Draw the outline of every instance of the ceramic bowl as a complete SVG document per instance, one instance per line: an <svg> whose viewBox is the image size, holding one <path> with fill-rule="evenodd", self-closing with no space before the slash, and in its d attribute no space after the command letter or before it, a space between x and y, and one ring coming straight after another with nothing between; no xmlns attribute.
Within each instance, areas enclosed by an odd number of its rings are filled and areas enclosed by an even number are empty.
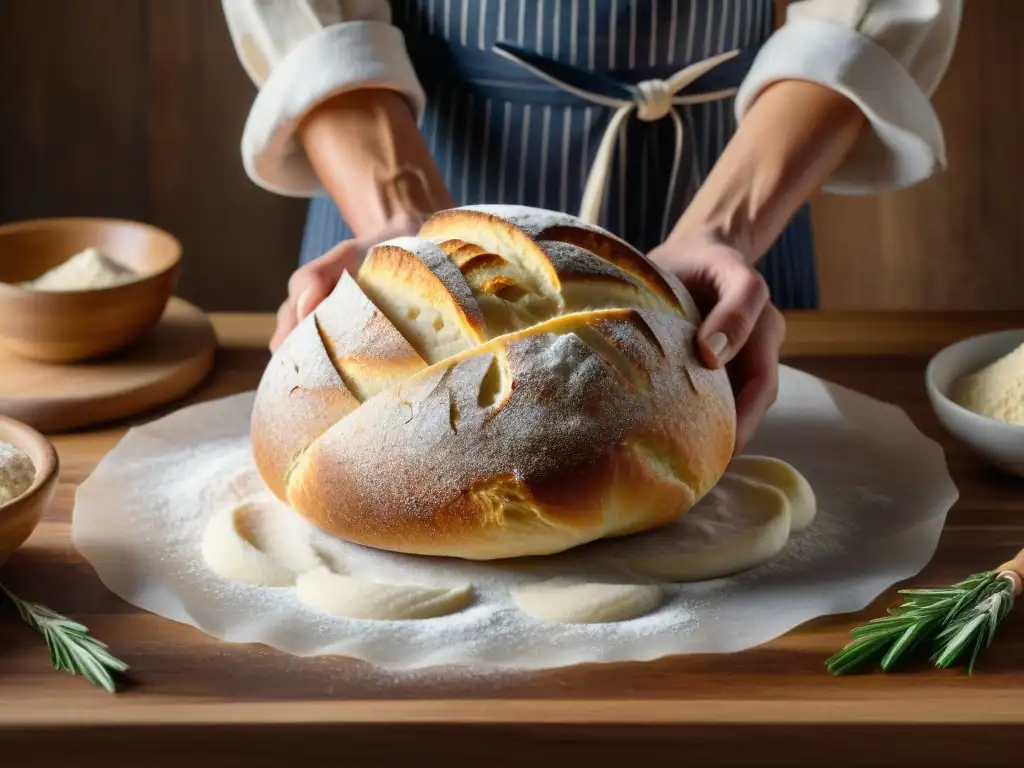
<svg viewBox="0 0 1024 768"><path fill-rule="evenodd" d="M0 345L21 357L52 363L75 362L104 356L138 341L158 323L174 290L180 266L182 246L171 234L143 223L111 219L55 218L26 221L0 226ZM18 284L37 277L91 246L100 249L106 256L134 270L142 278L129 284L86 291L40 291L23 288Z"/></svg>
<svg viewBox="0 0 1024 768"><path fill-rule="evenodd" d="M969 338L948 346L933 357L926 368L926 389L932 406L941 423L948 433L977 456L1008 473L1024 477L1024 426L1013 425L979 415L964 408L949 398L955 382L963 376L971 374L1011 352L1024 342L1024 329L992 333Z"/></svg>
<svg viewBox="0 0 1024 768"><path fill-rule="evenodd" d="M36 430L22 423L0 415L0 442L13 445L28 455L36 470L35 478L27 491L18 497L5 503L0 503L0 566L30 537L53 498L57 485L59 473L59 462L57 453L52 443Z"/></svg>

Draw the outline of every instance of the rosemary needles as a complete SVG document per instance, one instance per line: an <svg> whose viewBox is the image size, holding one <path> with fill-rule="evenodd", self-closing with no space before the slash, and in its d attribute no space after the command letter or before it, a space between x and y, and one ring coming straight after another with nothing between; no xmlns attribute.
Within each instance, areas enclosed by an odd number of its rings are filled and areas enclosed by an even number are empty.
<svg viewBox="0 0 1024 768"><path fill-rule="evenodd" d="M972 673L979 654L990 645L999 625L1013 607L1017 583L1001 569L973 574L950 587L900 590L903 601L888 611L888 615L875 619L851 632L853 640L825 662L829 672L837 676L875 663L884 671L889 671L901 661L921 651L930 653L930 660L937 668L947 668L966 655L968 675Z"/></svg>
<svg viewBox="0 0 1024 768"><path fill-rule="evenodd" d="M93 684L112 693L116 691L115 674L128 670L128 665L110 654L105 644L92 637L86 627L63 616L39 604L21 600L0 584L0 596L10 602L27 624L42 634L48 646L54 668L75 675L80 675Z"/></svg>

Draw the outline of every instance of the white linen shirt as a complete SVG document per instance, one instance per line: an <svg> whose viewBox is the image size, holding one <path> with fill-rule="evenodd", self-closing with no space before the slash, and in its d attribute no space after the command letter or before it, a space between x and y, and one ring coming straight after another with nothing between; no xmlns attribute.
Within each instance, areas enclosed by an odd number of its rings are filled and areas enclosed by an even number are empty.
<svg viewBox="0 0 1024 768"><path fill-rule="evenodd" d="M943 130L929 99L945 73L953 52L962 14L963 0L800 0L790 3L784 23L762 47L735 97L736 116L741 119L760 92L771 83L786 79L813 81L842 93L862 109L870 126L824 186L825 191L844 194L871 194L907 187L931 176L946 165ZM235 50L258 91L243 131L241 151L246 174L259 186L284 196L309 197L324 191L294 134L304 115L333 96L356 89L387 88L406 97L418 118L422 113L426 98L408 55L401 30L392 25L388 0L221 0Z"/></svg>

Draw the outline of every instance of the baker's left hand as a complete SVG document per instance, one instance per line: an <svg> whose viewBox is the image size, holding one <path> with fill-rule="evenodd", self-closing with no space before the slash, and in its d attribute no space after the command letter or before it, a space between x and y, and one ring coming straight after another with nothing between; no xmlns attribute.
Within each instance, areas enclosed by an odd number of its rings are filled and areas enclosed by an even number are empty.
<svg viewBox="0 0 1024 768"><path fill-rule="evenodd" d="M671 239L651 252L650 257L664 269L676 275L691 293L703 317L698 334L698 347L705 365L714 370L726 365L735 392L737 416L736 454L741 452L751 438L778 394L778 369L781 346L785 335L785 322L782 315L771 303L767 283L740 250L712 234L703 232L681 238Z"/></svg>

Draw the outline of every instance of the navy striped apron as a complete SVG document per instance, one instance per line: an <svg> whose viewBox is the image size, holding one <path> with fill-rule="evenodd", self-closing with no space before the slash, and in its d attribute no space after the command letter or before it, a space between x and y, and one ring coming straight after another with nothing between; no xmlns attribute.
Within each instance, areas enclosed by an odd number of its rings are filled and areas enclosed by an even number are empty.
<svg viewBox="0 0 1024 768"><path fill-rule="evenodd" d="M580 214L581 206L592 213L594 221L646 252L661 243L713 166L735 129L732 98L759 47L773 31L773 0L392 0L393 22L402 29L429 102L419 127L457 204L514 203ZM758 265L779 309L816 308L817 290L809 209L804 205ZM322 197L311 201L302 247L303 264L352 235L330 198ZM655 96L672 99L651 115L651 106L636 108L638 93L685 70L695 69L698 77L683 76L680 90ZM710 69L699 64L733 51Z"/></svg>

